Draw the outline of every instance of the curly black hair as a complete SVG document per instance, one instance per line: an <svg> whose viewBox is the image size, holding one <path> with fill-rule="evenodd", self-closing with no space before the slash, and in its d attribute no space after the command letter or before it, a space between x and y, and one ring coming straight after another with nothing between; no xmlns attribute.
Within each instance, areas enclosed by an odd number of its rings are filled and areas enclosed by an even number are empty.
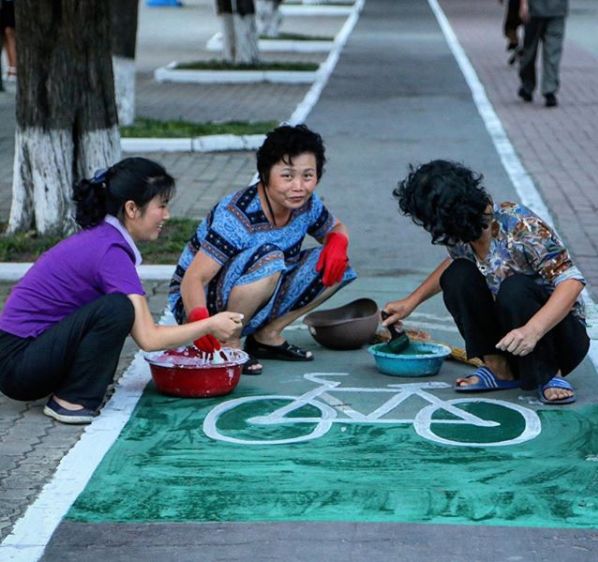
<svg viewBox="0 0 598 562"><path fill-rule="evenodd" d="M444 160L434 160L418 167L410 166L408 176L399 183L393 194L397 198L401 212L405 215L411 217L414 223L422 227L432 235L432 243L450 246L460 242L466 243L479 239L483 229L488 226L488 218L484 215L485 209L493 201L482 185L483 176L458 163Z"/></svg>
<svg viewBox="0 0 598 562"><path fill-rule="evenodd" d="M317 133L310 130L304 123L295 126L283 125L276 128L268 133L264 142L257 152L257 169L260 180L264 185L268 185L270 173L273 166L279 162L292 163L292 158L305 153L313 153L316 159L316 170L318 182L322 177L326 160L325 155L325 149L322 137ZM289 158L290 162L286 162L285 158Z"/></svg>

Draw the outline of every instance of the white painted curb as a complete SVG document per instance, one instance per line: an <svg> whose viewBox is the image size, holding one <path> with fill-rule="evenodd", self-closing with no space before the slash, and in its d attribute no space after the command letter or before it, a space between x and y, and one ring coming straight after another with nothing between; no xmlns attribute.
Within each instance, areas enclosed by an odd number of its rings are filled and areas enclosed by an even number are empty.
<svg viewBox="0 0 598 562"><path fill-rule="evenodd" d="M289 5L283 3L279 8L281 15L286 16L345 16L350 15L353 9L352 5L343 6L337 5Z"/></svg>
<svg viewBox="0 0 598 562"><path fill-rule="evenodd" d="M142 265L137 268L138 274L142 280L169 280L174 272L175 264L169 265ZM5 263L0 263L0 281L8 281L15 282L21 279L24 275L31 267L32 263Z"/></svg>
<svg viewBox="0 0 598 562"><path fill-rule="evenodd" d="M334 40L293 40L272 38L270 39L260 39L258 42L258 50L264 52L285 52L314 53L329 52L332 48L334 44ZM217 32L210 38L206 44L207 51L221 52L223 48L222 37L222 32Z"/></svg>
<svg viewBox="0 0 598 562"><path fill-rule="evenodd" d="M149 152L213 152L239 150L257 150L261 145L265 139L265 135L229 135L209 135L192 138L172 139L148 138L121 138L121 151L138 153ZM171 140L179 141L181 145L174 143L170 143Z"/></svg>
<svg viewBox="0 0 598 562"><path fill-rule="evenodd" d="M298 84L311 83L316 79L317 71L280 71L268 70L264 71L254 70L182 70L176 68L177 62L173 61L165 67L158 68L154 72L154 79L159 82L192 83L256 83L260 82L279 83Z"/></svg>

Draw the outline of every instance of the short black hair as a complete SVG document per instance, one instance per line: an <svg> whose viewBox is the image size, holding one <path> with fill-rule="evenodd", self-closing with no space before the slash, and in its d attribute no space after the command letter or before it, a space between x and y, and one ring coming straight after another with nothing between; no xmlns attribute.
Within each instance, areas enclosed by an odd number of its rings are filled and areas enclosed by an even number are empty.
<svg viewBox="0 0 598 562"><path fill-rule="evenodd" d="M460 242L466 243L479 239L483 230L488 224L488 219L484 215L485 209L493 201L482 185L483 176L456 162L444 160L434 160L418 167L410 166L408 176L399 183L393 194L398 200L400 209L403 214L411 217L414 223L422 227L432 235L432 243L450 246Z"/></svg>
<svg viewBox="0 0 598 562"><path fill-rule="evenodd" d="M273 166L279 162L292 163L292 158L305 153L313 153L316 159L316 170L318 182L322 177L326 160L325 155L325 149L322 137L317 133L310 130L304 123L295 126L285 125L276 128L268 133L264 142L257 152L257 169L260 180L263 185L268 185L270 173ZM288 156L290 162L285 161Z"/></svg>

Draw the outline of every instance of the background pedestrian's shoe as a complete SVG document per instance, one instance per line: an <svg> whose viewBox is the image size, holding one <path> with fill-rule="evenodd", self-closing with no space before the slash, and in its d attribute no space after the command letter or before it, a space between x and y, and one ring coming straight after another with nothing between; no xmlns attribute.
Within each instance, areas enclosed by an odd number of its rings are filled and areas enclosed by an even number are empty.
<svg viewBox="0 0 598 562"><path fill-rule="evenodd" d="M44 414L62 423L69 424L88 424L92 422L96 414L93 410L85 408L77 410L69 410L61 406L51 397L43 410Z"/></svg>
<svg viewBox="0 0 598 562"><path fill-rule="evenodd" d="M531 93L527 92L522 86L518 91L518 95L523 101L528 102L532 102L533 97Z"/></svg>
<svg viewBox="0 0 598 562"><path fill-rule="evenodd" d="M549 93L544 96L545 98L545 106L548 107L555 107L558 105L558 101L554 93Z"/></svg>

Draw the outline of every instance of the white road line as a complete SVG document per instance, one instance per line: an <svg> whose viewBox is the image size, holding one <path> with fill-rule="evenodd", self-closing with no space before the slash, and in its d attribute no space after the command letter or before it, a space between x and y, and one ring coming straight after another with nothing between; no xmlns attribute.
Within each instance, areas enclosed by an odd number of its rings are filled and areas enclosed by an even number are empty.
<svg viewBox="0 0 598 562"><path fill-rule="evenodd" d="M521 162L499 118L487 96L484 88L478 77L476 72L460 44L450 24L437 0L428 0L429 5L433 12L445 37L449 47L459 66L471 90L473 99L505 168L518 195L522 202L554 227L554 222L550 213L532 179ZM583 297L587 306L588 318L592 339L589 356L594 366L598 371L598 341L596 337L596 327L598 323L598 312L596 306L588 292L584 290Z"/></svg>

